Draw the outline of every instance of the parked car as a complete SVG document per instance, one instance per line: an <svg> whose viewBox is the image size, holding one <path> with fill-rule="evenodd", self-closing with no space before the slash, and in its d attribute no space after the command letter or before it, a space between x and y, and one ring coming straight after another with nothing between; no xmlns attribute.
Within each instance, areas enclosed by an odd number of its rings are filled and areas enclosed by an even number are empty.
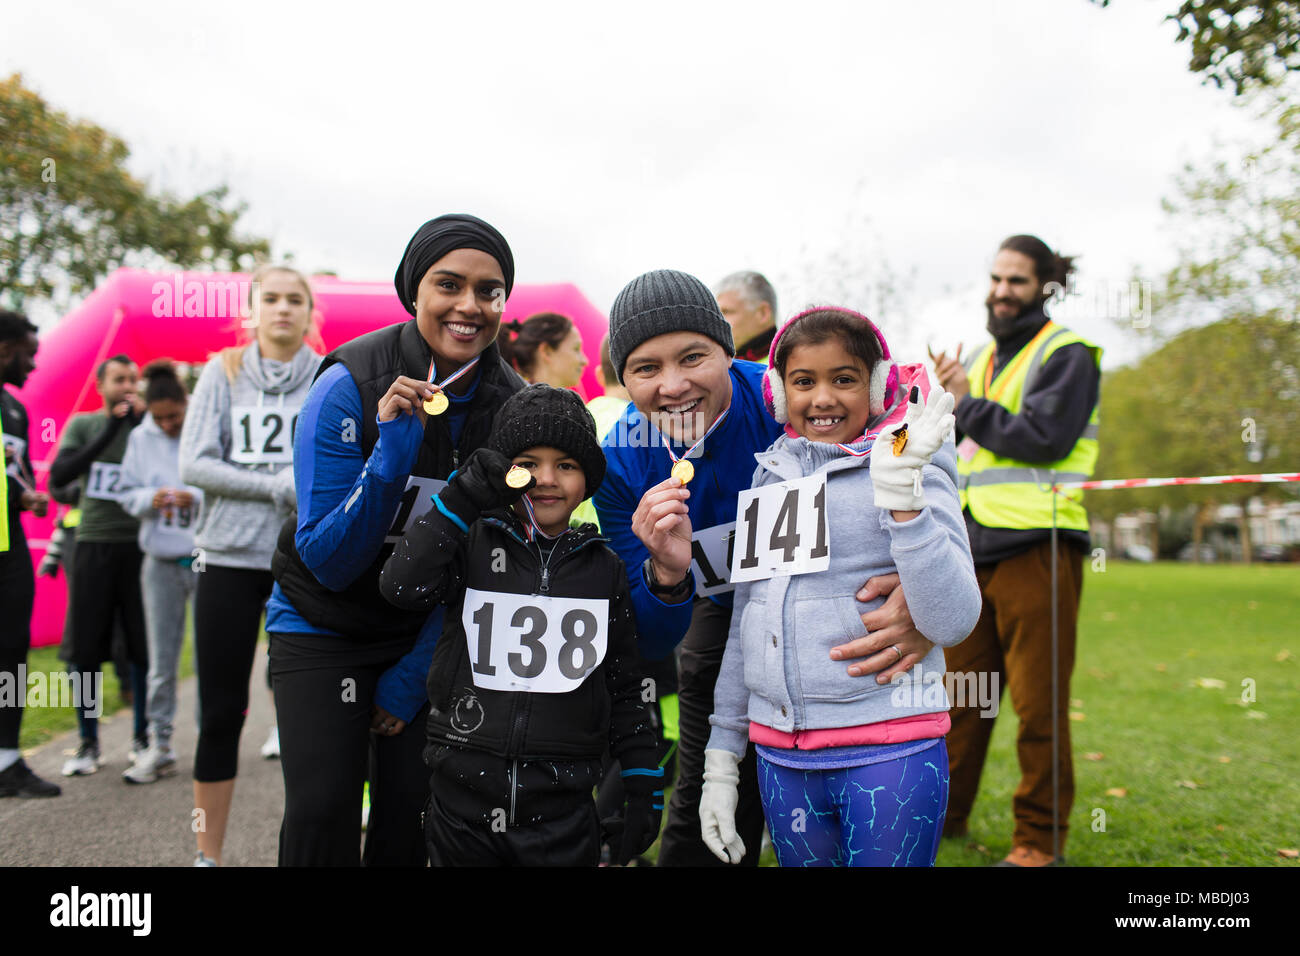
<svg viewBox="0 0 1300 956"><path fill-rule="evenodd" d="M1125 549L1122 556L1126 559L1146 563L1154 562L1156 556L1150 547L1143 545L1131 545Z"/></svg>
<svg viewBox="0 0 1300 956"><path fill-rule="evenodd" d="M1287 549L1281 545L1263 545L1255 548L1253 553L1255 561L1270 562L1283 562L1288 560Z"/></svg>
<svg viewBox="0 0 1300 956"><path fill-rule="evenodd" d="M1214 563L1217 559L1217 555L1214 548L1211 545L1203 543L1200 547L1200 557L1199 559L1201 563ZM1190 562L1194 560L1195 548L1195 544L1188 542L1178 553L1177 557L1179 561Z"/></svg>

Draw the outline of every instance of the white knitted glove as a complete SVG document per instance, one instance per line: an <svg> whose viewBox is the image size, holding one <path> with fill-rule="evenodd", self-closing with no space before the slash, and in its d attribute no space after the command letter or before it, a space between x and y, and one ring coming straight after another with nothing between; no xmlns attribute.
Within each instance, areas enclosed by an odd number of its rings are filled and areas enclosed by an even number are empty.
<svg viewBox="0 0 1300 956"><path fill-rule="evenodd" d="M931 391L924 407L919 404L919 389L913 386L909 399L909 406L902 424L907 427L906 442L900 454L895 454L894 447L900 426L892 425L882 430L872 447L869 470L873 482L875 503L878 508L896 511L920 511L925 505L921 482L921 468L928 463L955 426L953 396L936 384Z"/></svg>
<svg viewBox="0 0 1300 956"><path fill-rule="evenodd" d="M746 852L743 842L736 833L735 816L738 800L738 767L740 757L724 749L705 749L704 781L699 809L703 840L708 848L723 862L738 863Z"/></svg>

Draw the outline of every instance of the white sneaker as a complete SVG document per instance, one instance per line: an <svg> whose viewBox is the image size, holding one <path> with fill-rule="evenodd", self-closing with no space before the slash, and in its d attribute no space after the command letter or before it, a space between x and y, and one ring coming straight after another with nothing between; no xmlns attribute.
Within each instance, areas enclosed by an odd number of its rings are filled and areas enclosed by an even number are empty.
<svg viewBox="0 0 1300 956"><path fill-rule="evenodd" d="M152 783L161 777L169 776L176 773L176 761L174 752L169 747L165 750L152 746L139 756L134 765L123 772L123 778L127 783L140 784Z"/></svg>
<svg viewBox="0 0 1300 956"><path fill-rule="evenodd" d="M207 857L200 851L196 856L193 866L196 867L215 867L219 865L213 860Z"/></svg>
<svg viewBox="0 0 1300 956"><path fill-rule="evenodd" d="M278 759L280 756L280 745L278 731L278 725L273 725L266 740L261 749L261 754L264 759Z"/></svg>
<svg viewBox="0 0 1300 956"><path fill-rule="evenodd" d="M129 762L133 765L146 753L150 746L146 739L135 737L132 742L129 754Z"/></svg>
<svg viewBox="0 0 1300 956"><path fill-rule="evenodd" d="M99 745L83 742L74 756L65 761L62 770L63 776L86 775L95 773L101 765Z"/></svg>

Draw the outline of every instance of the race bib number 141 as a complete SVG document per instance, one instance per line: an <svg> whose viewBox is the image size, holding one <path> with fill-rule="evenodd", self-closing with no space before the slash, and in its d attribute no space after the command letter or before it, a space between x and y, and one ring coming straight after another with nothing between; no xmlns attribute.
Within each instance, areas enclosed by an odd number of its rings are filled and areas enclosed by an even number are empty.
<svg viewBox="0 0 1300 956"><path fill-rule="evenodd" d="M481 591L470 588L466 591L462 615L474 685L484 689L539 693L563 693L576 689L606 656L608 636L608 600L563 598Z"/></svg>
<svg viewBox="0 0 1300 956"><path fill-rule="evenodd" d="M737 521L730 579L732 584L769 578L775 575L790 575L825 571L829 566L829 537L826 510L826 475L823 473L742 492L738 495Z"/></svg>

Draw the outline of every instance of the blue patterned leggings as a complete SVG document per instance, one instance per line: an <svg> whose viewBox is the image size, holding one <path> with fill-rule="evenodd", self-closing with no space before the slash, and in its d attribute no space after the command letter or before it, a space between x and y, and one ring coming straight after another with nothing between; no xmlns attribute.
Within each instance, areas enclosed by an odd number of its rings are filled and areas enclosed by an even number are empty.
<svg viewBox="0 0 1300 956"><path fill-rule="evenodd" d="M781 766L759 756L758 773L762 804L780 866L934 866L948 800L949 774L946 746L942 739L938 744L915 754L875 764L832 770L800 770Z"/></svg>

